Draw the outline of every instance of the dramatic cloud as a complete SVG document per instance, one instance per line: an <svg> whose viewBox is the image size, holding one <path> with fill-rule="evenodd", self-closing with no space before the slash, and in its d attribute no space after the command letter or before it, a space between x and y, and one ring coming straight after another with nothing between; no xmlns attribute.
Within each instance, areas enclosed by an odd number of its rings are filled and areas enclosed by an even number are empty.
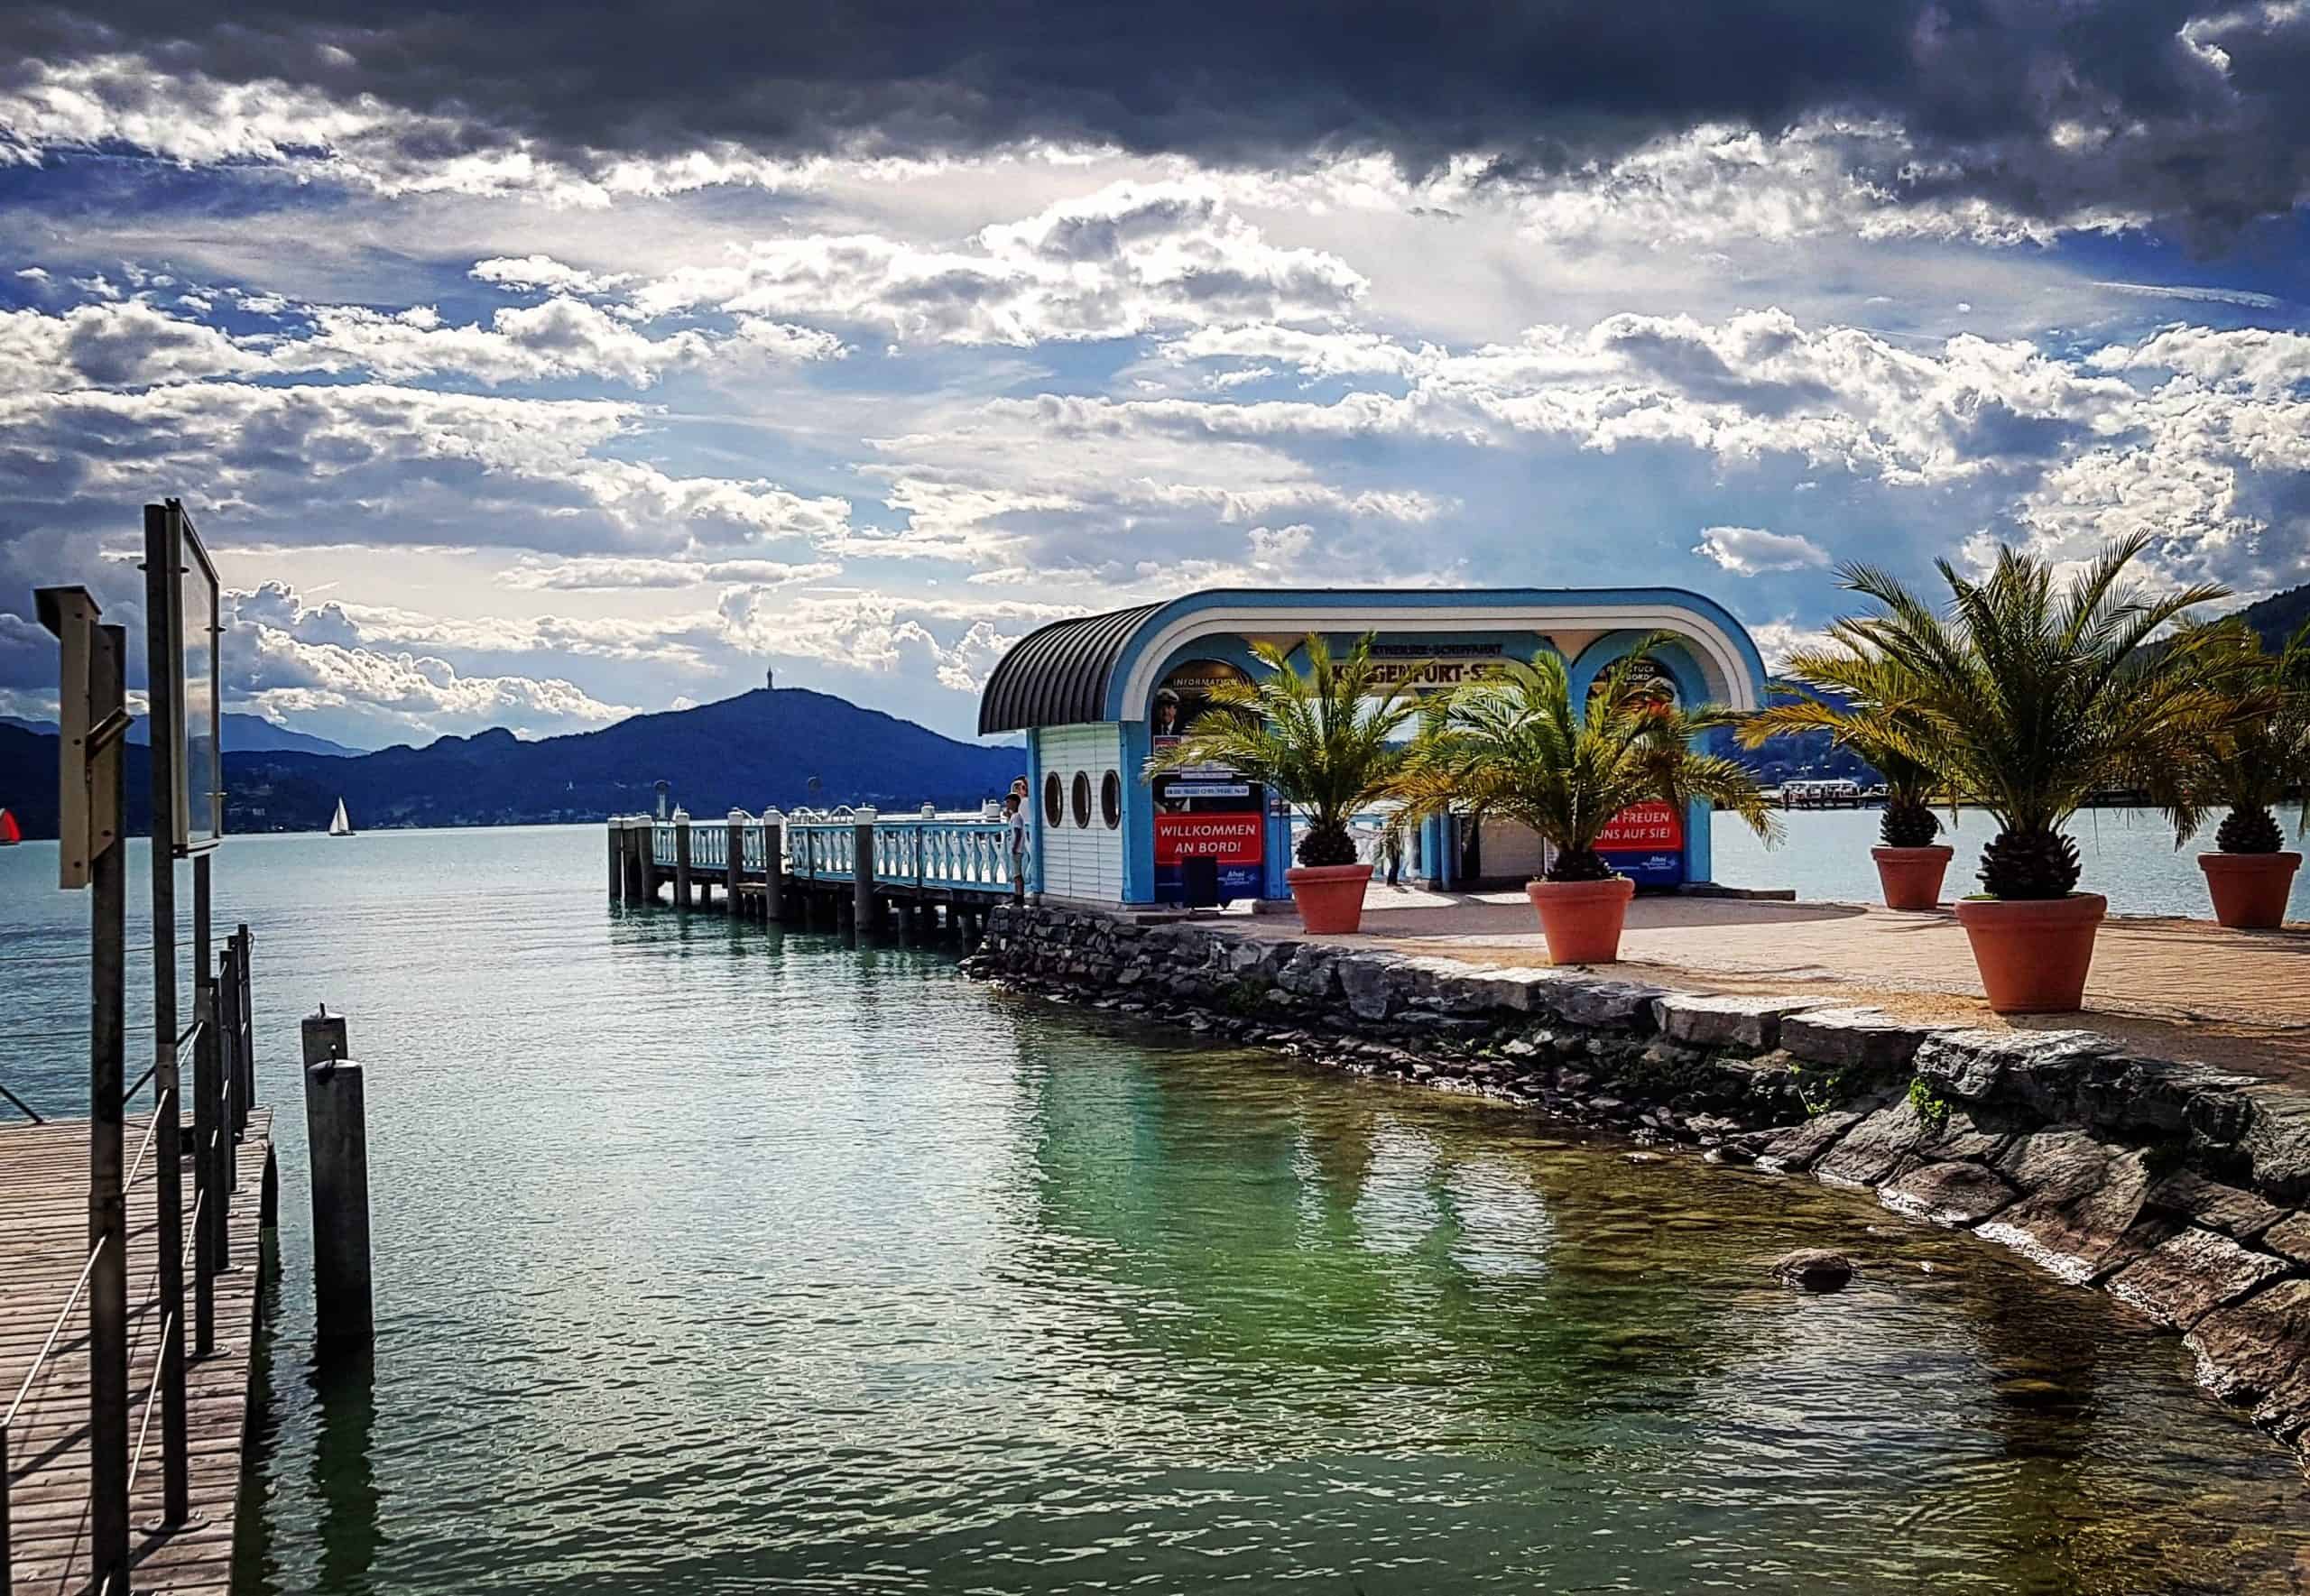
<svg viewBox="0 0 2310 1596"><path fill-rule="evenodd" d="M1897 126L1900 158L1861 147L1845 157L1871 185L1912 204L1976 198L2031 216L2069 217L2118 208L2225 227L2294 207L2310 184L2310 12L2295 0L2230 7L2194 0L1988 0L1959 7L1927 0L1757 0L1705 6L1659 0L1573 9L1503 0L1461 8L1445 27L1425 5L1251 6L1199 0L1161 8L1033 0L993 13L800 0L765 29L753 14L686 13L679 25L638 26L624 10L525 5L407 14L331 5L153 6L149 0L74 0L69 6L14 9L0 25L0 116L23 160L60 149L131 145L181 161L323 161L381 186L485 192L542 188L583 199L733 180L778 180L827 155L929 159L1042 143L1183 154L1213 165L1290 164L1314 154L1381 153L1413 173L1474 161L1502 180L1554 180L1705 125L1774 135L1805 125Z"/></svg>
<svg viewBox="0 0 2310 1596"><path fill-rule="evenodd" d="M1716 526L1705 529L1695 551L1738 576L1823 567L1831 564L1830 553L1803 536L1775 533L1767 530L1732 526Z"/></svg>
<svg viewBox="0 0 2310 1596"><path fill-rule="evenodd" d="M867 235L754 242L731 264L688 269L633 290L633 304L646 318L704 306L746 317L801 315L880 326L902 339L1015 345L1133 336L1152 328L1232 320L1317 320L1345 315L1365 286L1362 277L1328 253L1274 247L1227 208L1211 184L1122 185L1058 206L1020 223L985 228L960 249L929 249Z"/></svg>

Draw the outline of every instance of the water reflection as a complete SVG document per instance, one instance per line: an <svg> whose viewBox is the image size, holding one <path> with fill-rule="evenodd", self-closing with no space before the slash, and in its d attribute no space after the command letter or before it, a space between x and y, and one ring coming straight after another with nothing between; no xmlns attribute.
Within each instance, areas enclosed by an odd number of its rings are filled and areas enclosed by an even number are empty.
<svg viewBox="0 0 2310 1596"><path fill-rule="evenodd" d="M2179 1350L1970 1241L1894 1222L1863 1197L1580 1146L1528 1117L1225 1050L1177 1047L966 984L934 953L602 905L596 829L235 841L226 913L258 927L262 1095L282 1106L283 1277L235 1588L256 1592L842 1591L2257 1591L2288 1588L2308 1514L2291 1460L2191 1391ZM348 1014L370 1080L379 1350L367 1379L309 1379L310 1259L292 1019L321 997ZM1841 1296L1800 1298L1769 1283L1761 1263L1792 1245L1843 1246L1866 1272ZM69 1002L38 966L0 1001L0 1036ZM65 935L70 901L25 888L19 946Z"/></svg>

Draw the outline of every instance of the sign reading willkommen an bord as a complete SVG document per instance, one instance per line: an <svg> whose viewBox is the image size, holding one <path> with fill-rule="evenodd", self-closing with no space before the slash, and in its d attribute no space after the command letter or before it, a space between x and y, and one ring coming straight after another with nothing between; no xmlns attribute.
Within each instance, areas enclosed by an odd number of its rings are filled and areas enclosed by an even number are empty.
<svg viewBox="0 0 2310 1596"><path fill-rule="evenodd" d="M1264 875L1264 789L1230 768L1211 764L1157 776L1152 785L1155 895L1158 901L1187 902L1189 865L1207 863L1215 874L1215 890L1218 901L1260 895ZM1157 752L1176 743L1197 718L1209 711L1209 694L1221 684L1247 685L1251 678L1239 668L1224 660L1197 660L1181 662L1165 676L1150 707L1150 740Z"/></svg>

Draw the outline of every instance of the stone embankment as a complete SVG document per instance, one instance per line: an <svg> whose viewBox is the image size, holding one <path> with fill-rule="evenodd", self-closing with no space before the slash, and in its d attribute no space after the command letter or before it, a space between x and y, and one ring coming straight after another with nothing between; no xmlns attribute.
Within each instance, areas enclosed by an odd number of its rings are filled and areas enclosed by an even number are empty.
<svg viewBox="0 0 2310 1596"><path fill-rule="evenodd" d="M975 977L1310 1058L1336 1068L1497 1097L1658 1145L1687 1145L1712 1160L1872 1191L1888 1209L2002 1244L2066 1281L2100 1289L2186 1338L2205 1387L2299 1452L2310 1445L2310 1095L2234 1074L2132 1056L2094 1032L1935 1029L1903 1023L1876 1010L1785 998L1685 994L1577 969L1502 969L1252 936L1204 922L1144 923L1089 910L1005 907L991 913L983 944L964 966Z"/></svg>

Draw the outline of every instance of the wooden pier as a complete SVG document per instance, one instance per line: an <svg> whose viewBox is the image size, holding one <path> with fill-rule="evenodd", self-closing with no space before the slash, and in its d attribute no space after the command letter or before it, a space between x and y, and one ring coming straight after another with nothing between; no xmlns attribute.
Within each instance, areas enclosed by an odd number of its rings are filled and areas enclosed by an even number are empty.
<svg viewBox="0 0 2310 1596"><path fill-rule="evenodd" d="M1014 896L1013 866L1003 821L844 811L696 818L678 811L670 819L614 816L608 820L608 884L611 901L646 906L668 902L680 911L714 909L790 926L927 941L942 935L975 941L988 909Z"/></svg>
<svg viewBox="0 0 2310 1596"><path fill-rule="evenodd" d="M77 1596L90 1591L91 1381L88 1294L75 1289L89 1258L90 1122L81 1120L0 1129L0 1416L23 1389L23 1403L6 1427L5 1507L10 1596ZM238 1190L227 1212L227 1266L212 1276L214 1334L211 1351L188 1358L185 1379L190 1517L180 1528L166 1529L162 1425L152 1414L165 1320L158 1282L159 1183L150 1172L126 1187L127 1388L130 1394L129 1581L133 1591L222 1596L229 1590L254 1347L260 1324L261 1232L272 1222L271 1111L250 1108L236 1151ZM124 1128L132 1147L143 1139L150 1115L128 1118Z"/></svg>

